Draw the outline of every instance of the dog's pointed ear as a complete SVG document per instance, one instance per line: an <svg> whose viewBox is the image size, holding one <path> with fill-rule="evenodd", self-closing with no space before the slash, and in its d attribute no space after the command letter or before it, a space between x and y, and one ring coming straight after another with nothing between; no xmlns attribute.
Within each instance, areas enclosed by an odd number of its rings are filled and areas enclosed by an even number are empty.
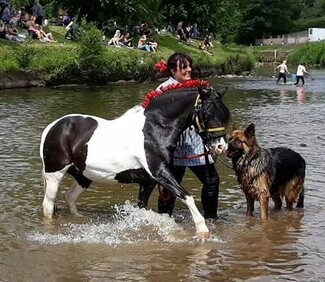
<svg viewBox="0 0 325 282"><path fill-rule="evenodd" d="M248 137L254 137L255 135L255 127L254 123L251 123L245 130L245 135Z"/></svg>

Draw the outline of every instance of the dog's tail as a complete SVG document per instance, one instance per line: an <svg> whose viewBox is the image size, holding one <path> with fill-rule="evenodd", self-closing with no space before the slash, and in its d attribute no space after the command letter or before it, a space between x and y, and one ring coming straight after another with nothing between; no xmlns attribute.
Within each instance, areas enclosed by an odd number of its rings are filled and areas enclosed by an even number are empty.
<svg viewBox="0 0 325 282"><path fill-rule="evenodd" d="M297 206L297 208L303 208L304 206L304 187L303 187L298 199Z"/></svg>

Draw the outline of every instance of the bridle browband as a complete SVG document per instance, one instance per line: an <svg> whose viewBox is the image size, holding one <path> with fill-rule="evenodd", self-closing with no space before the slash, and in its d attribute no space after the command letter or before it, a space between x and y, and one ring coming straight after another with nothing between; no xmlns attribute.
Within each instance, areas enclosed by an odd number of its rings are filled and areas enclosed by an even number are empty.
<svg viewBox="0 0 325 282"><path fill-rule="evenodd" d="M194 110L193 119L194 123L197 127L198 132L199 134L205 132L210 133L214 132L218 132L223 131L224 134L220 135L220 137L226 135L225 131L225 127L207 128L202 128L201 124L200 124L198 112L201 110L201 105L200 94L198 94L194 105Z"/></svg>

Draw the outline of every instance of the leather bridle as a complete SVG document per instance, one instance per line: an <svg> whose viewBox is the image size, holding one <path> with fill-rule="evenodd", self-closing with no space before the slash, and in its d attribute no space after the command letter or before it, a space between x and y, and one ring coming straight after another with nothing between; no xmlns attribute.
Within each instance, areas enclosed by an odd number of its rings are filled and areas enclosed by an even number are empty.
<svg viewBox="0 0 325 282"><path fill-rule="evenodd" d="M202 127L203 122L202 124L200 121L200 115L202 119L202 114L201 109L202 111L202 106L200 96L198 93L194 106L193 121L196 126L196 131L197 129L198 134L206 133L207 136L205 138L207 141L212 139L221 138L221 137L226 136L225 127L205 128ZM213 133L217 133L219 132L222 134L211 134ZM209 135L209 139L208 137Z"/></svg>

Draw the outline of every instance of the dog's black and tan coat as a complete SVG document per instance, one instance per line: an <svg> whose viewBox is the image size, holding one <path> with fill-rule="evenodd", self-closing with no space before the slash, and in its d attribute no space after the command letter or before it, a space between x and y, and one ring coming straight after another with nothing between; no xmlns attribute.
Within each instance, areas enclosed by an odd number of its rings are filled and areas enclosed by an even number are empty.
<svg viewBox="0 0 325 282"><path fill-rule="evenodd" d="M286 209L290 212L293 208L293 204L297 202L297 207L303 208L304 196L305 160L296 152L288 148L282 147L272 148L266 149L259 146L256 140L254 124L250 124L245 130L239 129L233 131L229 142L227 155L231 158L236 175L241 188L245 194L247 203L247 216L253 216L254 204L254 199L259 200L261 207L261 220L268 220L268 202L271 197L275 204L274 206L275 210L280 210L282 205L282 198L284 197L286 201Z"/></svg>

